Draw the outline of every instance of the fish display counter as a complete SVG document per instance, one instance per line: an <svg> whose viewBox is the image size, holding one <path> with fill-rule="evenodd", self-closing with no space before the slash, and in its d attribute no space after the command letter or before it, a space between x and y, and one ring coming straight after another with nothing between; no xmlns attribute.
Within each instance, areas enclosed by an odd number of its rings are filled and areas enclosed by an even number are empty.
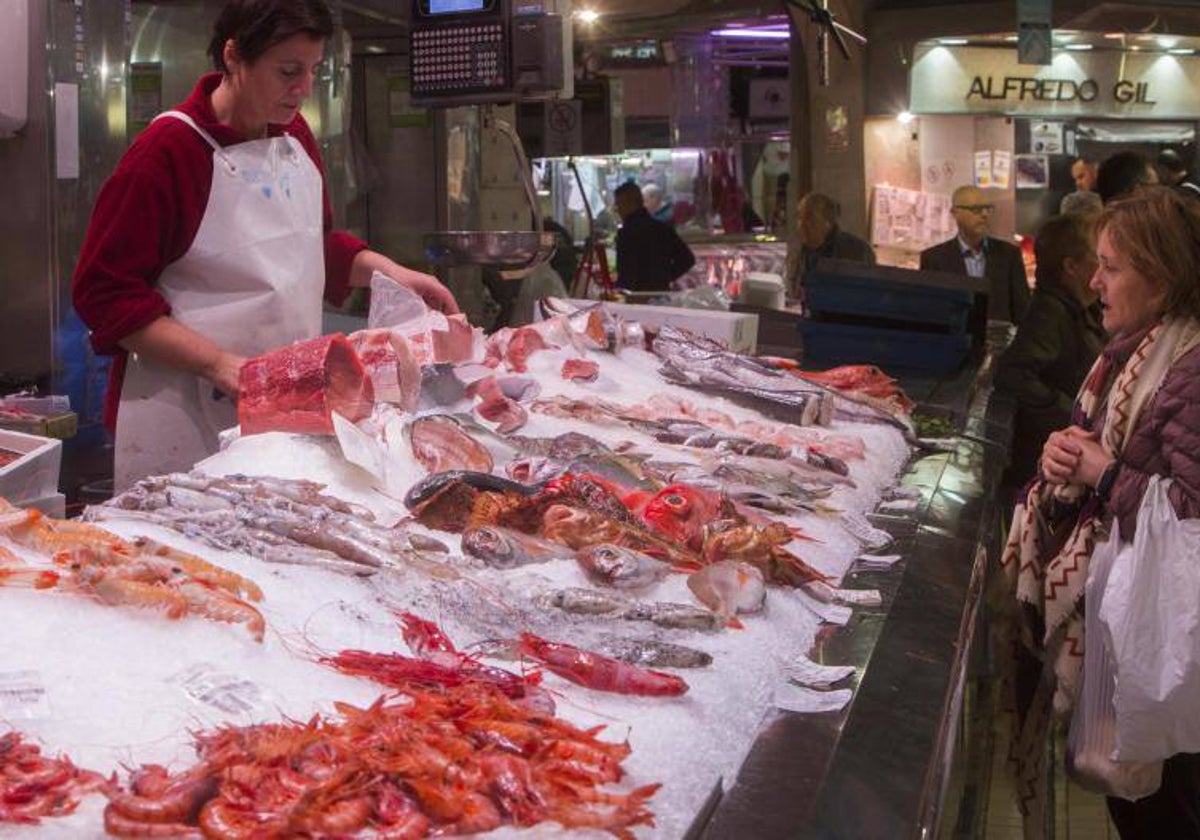
<svg viewBox="0 0 1200 840"><path fill-rule="evenodd" d="M939 438L917 452L903 471L900 487L912 489L916 504L899 509L884 502L869 519L896 538L888 549L897 562L888 570L862 568L861 585L879 587L884 599L880 608L858 611L846 626L816 642L813 660L857 667L852 704L833 714L816 716L774 712L766 717L736 780L693 835L706 838L887 837L975 836L981 832L987 780L993 762L993 713L983 601L990 563L994 565L1002 548L999 479L1008 462L1014 407L1010 398L991 389L991 364L1012 338L1008 329L990 330L982 355L946 377L914 376L902 381Z"/></svg>
<svg viewBox="0 0 1200 840"><path fill-rule="evenodd" d="M249 365L242 430L191 472L150 477L74 522L0 508L0 602L7 630L0 675L0 837L202 836L215 837L496 835L537 837L601 831L617 837L766 836L824 824L861 785L899 798L889 764L925 743L927 716L953 717L938 683L957 679L945 628L965 626L949 600L970 562L954 569L949 545L976 547L964 510L985 514L974 493L983 475L970 459L981 434L971 424L949 450L916 459L908 402L891 381L867 368L813 375L773 367L665 326L646 350L641 326L598 308L563 311L540 324L487 338L436 313L418 312L399 325L286 349ZM871 757L862 748L910 704L913 747Z"/></svg>

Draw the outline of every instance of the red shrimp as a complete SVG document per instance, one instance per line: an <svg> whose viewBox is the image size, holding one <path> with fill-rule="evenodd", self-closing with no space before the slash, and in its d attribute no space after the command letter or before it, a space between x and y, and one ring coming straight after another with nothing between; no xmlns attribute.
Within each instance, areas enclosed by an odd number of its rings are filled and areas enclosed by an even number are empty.
<svg viewBox="0 0 1200 840"><path fill-rule="evenodd" d="M134 821L145 823L173 823L193 819L203 803L216 793L216 779L207 775L197 777L182 777L158 790L153 796L143 796L133 793L117 792L108 794L110 801L108 808Z"/></svg>
<svg viewBox="0 0 1200 840"><path fill-rule="evenodd" d="M561 677L594 690L625 694L648 696L677 696L688 692L689 685L680 677L640 667L613 659L563 643L550 642L525 631L521 636L518 649L521 654L527 656Z"/></svg>
<svg viewBox="0 0 1200 840"><path fill-rule="evenodd" d="M375 836L381 840L412 840L426 836L430 827L430 820L421 811L415 800L393 783L385 781L376 786L375 797L374 818L378 826Z"/></svg>
<svg viewBox="0 0 1200 840"><path fill-rule="evenodd" d="M145 822L121 813L110 804L104 810L104 827L107 834L118 837L138 838L145 837L195 838L197 840L205 835L195 828L186 824L175 822Z"/></svg>
<svg viewBox="0 0 1200 840"><path fill-rule="evenodd" d="M487 782L487 787L502 809L520 825L531 825L544 819L546 804L534 785L529 762L514 755L486 754L480 756L477 761Z"/></svg>

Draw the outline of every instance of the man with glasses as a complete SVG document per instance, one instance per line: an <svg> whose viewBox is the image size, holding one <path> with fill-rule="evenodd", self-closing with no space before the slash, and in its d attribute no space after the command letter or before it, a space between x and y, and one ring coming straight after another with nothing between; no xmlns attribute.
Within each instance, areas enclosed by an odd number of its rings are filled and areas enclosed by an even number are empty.
<svg viewBox="0 0 1200 840"><path fill-rule="evenodd" d="M1019 324L1027 309L1031 295L1020 250L1013 244L988 235L990 220L995 206L987 202L981 190L972 186L962 186L954 191L952 214L959 230L955 238L925 250L920 254L920 268L986 279L988 290L988 318Z"/></svg>

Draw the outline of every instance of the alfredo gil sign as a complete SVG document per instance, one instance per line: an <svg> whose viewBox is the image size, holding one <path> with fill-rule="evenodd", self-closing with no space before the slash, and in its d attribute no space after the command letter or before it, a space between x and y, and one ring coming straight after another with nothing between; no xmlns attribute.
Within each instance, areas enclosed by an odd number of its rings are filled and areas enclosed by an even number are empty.
<svg viewBox="0 0 1200 840"><path fill-rule="evenodd" d="M982 113L1041 116L1120 117L1154 119L1195 119L1200 117L1200 58L1155 52L1122 52L1118 50L1069 51L1057 50L1051 66L1018 65L1016 50L1011 47L954 47L921 44L916 49L910 80L910 111L919 114L949 114Z"/></svg>

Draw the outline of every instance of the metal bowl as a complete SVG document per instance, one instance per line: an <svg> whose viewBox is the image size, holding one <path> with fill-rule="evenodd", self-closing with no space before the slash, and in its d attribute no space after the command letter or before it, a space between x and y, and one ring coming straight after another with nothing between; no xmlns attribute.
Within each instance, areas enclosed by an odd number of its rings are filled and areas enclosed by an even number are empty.
<svg viewBox="0 0 1200 840"><path fill-rule="evenodd" d="M555 249L555 236L553 232L522 231L442 231L424 235L426 257L435 264L448 267L468 265L491 266L503 271L531 271L550 258Z"/></svg>

